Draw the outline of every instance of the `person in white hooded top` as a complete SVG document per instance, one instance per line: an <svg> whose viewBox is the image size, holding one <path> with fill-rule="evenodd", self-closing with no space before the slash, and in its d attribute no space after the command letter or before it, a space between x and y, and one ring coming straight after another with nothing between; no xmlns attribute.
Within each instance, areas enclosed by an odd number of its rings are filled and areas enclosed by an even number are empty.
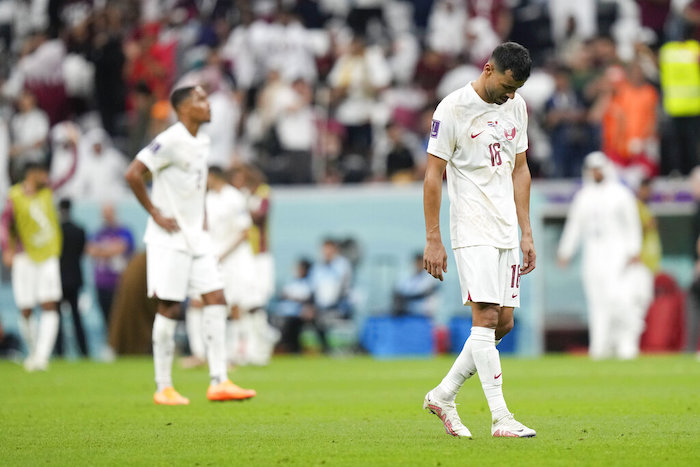
<svg viewBox="0 0 700 467"><path fill-rule="evenodd" d="M97 201L101 203L117 201L126 197L128 193L123 176L128 164L127 157L114 147L110 137L104 129L98 127L87 131L81 139L78 150L79 157L77 173L72 184L74 196L83 200Z"/></svg>
<svg viewBox="0 0 700 467"><path fill-rule="evenodd" d="M619 180L611 163L602 152L594 152L585 157L584 164L584 183L582 188L575 196L572 202L558 249L558 262L561 267L566 267L580 244L582 244L582 275L588 310L589 326L589 353L591 358L598 359L614 357L624 359L635 358L639 351L639 341L644 325L644 314L651 299L653 277L640 261L642 234L641 224L633 192Z"/></svg>

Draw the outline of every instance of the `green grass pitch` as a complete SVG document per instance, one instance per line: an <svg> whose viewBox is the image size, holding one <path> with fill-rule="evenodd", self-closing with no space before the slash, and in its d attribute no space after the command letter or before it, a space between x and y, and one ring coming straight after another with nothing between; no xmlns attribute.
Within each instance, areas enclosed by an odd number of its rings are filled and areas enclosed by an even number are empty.
<svg viewBox="0 0 700 467"><path fill-rule="evenodd" d="M232 372L232 379L243 386L257 388L259 397L245 402L210 403L204 398L208 380L206 369L184 370L175 365L174 377L177 389L192 400L187 407L165 407L153 405L152 361L148 358L121 359L111 364L54 361L49 372L28 374L15 363L0 361L0 465L354 465L498 466L583 465L700 465L700 363L692 356L647 356L631 362L593 362L584 357L550 356L535 360L503 358L504 392L510 408L519 420L538 430L536 439L495 439L490 437L490 415L477 378L468 380L458 398L460 415L473 434L474 440L455 439L445 434L439 420L421 409L424 394L439 381L451 364L452 357L418 360L377 361L366 358L279 357L267 368L243 368Z"/></svg>

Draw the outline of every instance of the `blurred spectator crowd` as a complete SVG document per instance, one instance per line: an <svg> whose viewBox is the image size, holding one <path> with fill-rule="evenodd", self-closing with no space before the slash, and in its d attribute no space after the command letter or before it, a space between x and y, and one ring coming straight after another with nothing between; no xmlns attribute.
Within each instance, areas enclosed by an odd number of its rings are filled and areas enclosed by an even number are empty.
<svg viewBox="0 0 700 467"><path fill-rule="evenodd" d="M346 183L387 180L398 183L420 179L432 113L438 100L477 77L494 46L511 39L529 47L536 67L522 92L531 112L529 161L535 178L579 177L583 156L599 148L637 180L656 175L686 175L697 164L700 121L700 0L287 0L123 0L0 0L0 96L0 163L3 167L0 193L19 178L24 162L47 161L56 177L67 171L77 153L77 170L59 196L113 201L126 194L121 175L129 158L174 120L167 96L176 85L202 83L210 94L213 119L206 129L212 140L211 163L227 168L243 163L257 164L271 183ZM81 134L77 148L71 148L66 135L75 129Z"/></svg>

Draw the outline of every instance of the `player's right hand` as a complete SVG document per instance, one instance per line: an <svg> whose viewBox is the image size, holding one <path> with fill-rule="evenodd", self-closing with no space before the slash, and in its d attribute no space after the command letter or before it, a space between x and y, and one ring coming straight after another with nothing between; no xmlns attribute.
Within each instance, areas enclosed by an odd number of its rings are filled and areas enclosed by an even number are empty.
<svg viewBox="0 0 700 467"><path fill-rule="evenodd" d="M424 268L429 274L443 282L443 272L447 273L447 256L446 251L443 245L440 241L428 241L425 247L423 260Z"/></svg>
<svg viewBox="0 0 700 467"><path fill-rule="evenodd" d="M179 226L177 222L174 218L166 217L161 214L159 210L156 209L152 214L153 220L161 227L165 230L170 233L176 232L180 230Z"/></svg>

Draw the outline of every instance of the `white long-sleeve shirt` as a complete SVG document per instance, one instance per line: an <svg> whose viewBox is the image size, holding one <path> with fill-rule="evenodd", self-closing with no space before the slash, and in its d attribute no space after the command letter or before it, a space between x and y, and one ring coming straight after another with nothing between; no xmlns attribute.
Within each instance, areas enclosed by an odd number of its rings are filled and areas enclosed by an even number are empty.
<svg viewBox="0 0 700 467"><path fill-rule="evenodd" d="M584 268L592 273L597 269L614 268L624 268L629 260L640 254L642 237L641 224L633 192L609 174L602 183L588 182L575 196L571 205L558 250L559 257L568 260L573 256L580 244L582 244Z"/></svg>

